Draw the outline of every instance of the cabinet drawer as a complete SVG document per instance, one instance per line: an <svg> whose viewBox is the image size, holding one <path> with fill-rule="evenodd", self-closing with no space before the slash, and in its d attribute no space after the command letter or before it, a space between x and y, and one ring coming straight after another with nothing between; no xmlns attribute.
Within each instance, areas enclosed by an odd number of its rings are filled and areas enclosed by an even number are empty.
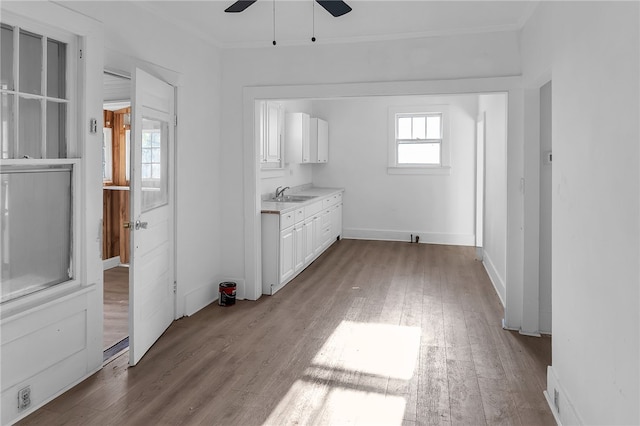
<svg viewBox="0 0 640 426"><path fill-rule="evenodd" d="M333 196L331 196L323 199L322 204L322 208L325 209L330 206L334 204L337 201L335 201Z"/></svg>
<svg viewBox="0 0 640 426"><path fill-rule="evenodd" d="M323 207L323 203L321 202L317 202L315 203L305 207L305 218L309 218L312 217L322 211Z"/></svg>
<svg viewBox="0 0 640 426"><path fill-rule="evenodd" d="M281 214L280 219L280 230L283 230L295 224L295 212L292 211L287 213Z"/></svg>
<svg viewBox="0 0 640 426"><path fill-rule="evenodd" d="M295 223L298 223L304 221L305 217L305 209L303 208L299 208L298 210L297 208L294 214L295 219Z"/></svg>

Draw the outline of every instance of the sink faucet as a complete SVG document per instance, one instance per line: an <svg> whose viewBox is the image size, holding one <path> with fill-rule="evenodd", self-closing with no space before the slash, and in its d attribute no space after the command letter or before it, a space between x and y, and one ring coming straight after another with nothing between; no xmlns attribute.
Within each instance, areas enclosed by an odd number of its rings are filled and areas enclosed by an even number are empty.
<svg viewBox="0 0 640 426"><path fill-rule="evenodd" d="M277 188L275 192L275 198L279 198L279 197L284 195L284 193L287 189L291 189L288 186L283 188L281 186Z"/></svg>

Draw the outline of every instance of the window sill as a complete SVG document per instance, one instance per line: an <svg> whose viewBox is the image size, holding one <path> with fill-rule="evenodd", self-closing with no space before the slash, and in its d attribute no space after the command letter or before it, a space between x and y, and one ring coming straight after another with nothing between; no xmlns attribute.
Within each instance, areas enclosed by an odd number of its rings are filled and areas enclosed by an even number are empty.
<svg viewBox="0 0 640 426"><path fill-rule="evenodd" d="M451 175L451 167L449 166L422 167L418 166L412 167L413 166L393 166L387 168L387 174L408 175Z"/></svg>

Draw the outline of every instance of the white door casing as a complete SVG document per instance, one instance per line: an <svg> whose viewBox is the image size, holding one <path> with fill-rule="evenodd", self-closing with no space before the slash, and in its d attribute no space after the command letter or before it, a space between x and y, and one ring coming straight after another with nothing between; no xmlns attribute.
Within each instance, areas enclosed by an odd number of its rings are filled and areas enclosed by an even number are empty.
<svg viewBox="0 0 640 426"><path fill-rule="evenodd" d="M133 71L132 122L133 146L131 152L131 235L129 333L129 365L136 365L174 319L175 300L174 287L174 174L174 90L172 86L137 68Z"/></svg>

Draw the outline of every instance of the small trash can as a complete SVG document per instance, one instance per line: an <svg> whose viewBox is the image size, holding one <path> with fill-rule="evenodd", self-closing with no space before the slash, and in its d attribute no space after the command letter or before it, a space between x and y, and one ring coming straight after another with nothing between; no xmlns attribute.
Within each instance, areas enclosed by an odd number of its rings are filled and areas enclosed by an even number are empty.
<svg viewBox="0 0 640 426"><path fill-rule="evenodd" d="M236 282L221 282L219 285L219 306L230 306L235 304L236 298Z"/></svg>

